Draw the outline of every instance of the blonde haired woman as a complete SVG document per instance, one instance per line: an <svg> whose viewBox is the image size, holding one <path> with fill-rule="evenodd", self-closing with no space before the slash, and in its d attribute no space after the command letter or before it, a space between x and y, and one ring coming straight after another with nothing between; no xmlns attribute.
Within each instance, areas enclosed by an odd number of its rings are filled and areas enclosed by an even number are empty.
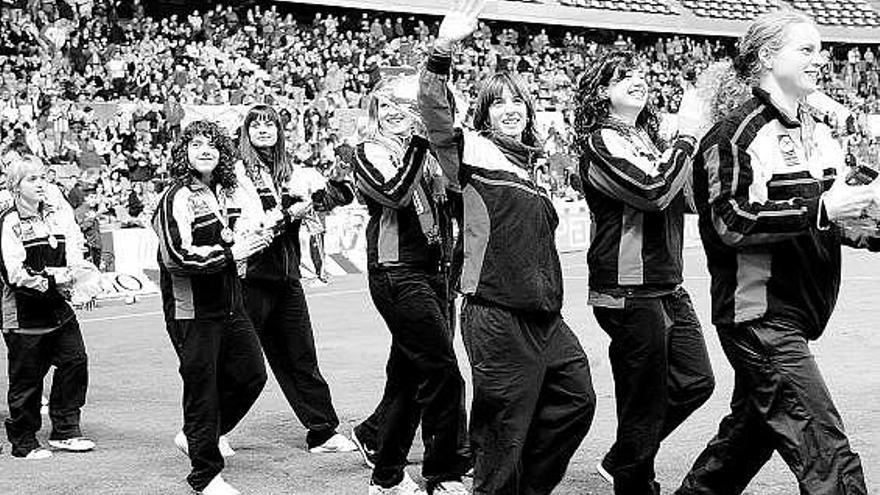
<svg viewBox="0 0 880 495"><path fill-rule="evenodd" d="M82 453L94 449L96 443L82 436L80 425L80 410L85 403L88 380L87 356L77 318L69 302L72 297L88 303L100 291L93 276L98 270L82 257L82 236L68 204L51 202L45 166L37 157L25 156L13 161L7 169L7 187L13 196L13 205L0 215L0 277L3 281L2 328L8 351L9 390L8 395L9 418L5 421L7 436L12 445L12 456L30 459L43 459L51 456L51 452L41 447L35 436L41 425L40 409L44 377L51 366L55 365L49 402L49 414L52 426L48 444L56 449Z"/></svg>
<svg viewBox="0 0 880 495"><path fill-rule="evenodd" d="M698 458L677 494L740 494L776 450L795 475L802 495L867 494L860 458L851 449L840 418L809 347L809 341L820 337L833 311L839 289L842 236L836 222L857 216L873 202L875 191L869 186L850 186L843 180L844 154L827 126L815 120L804 108L804 98L816 90L816 78L823 61L819 31L809 18L792 12L778 12L756 19L740 42L740 52L734 63L737 73L752 86L752 97L719 121L703 139L694 164L694 194L700 218L700 231L711 275L712 315L723 349L736 374L730 414L722 420L718 433Z"/></svg>

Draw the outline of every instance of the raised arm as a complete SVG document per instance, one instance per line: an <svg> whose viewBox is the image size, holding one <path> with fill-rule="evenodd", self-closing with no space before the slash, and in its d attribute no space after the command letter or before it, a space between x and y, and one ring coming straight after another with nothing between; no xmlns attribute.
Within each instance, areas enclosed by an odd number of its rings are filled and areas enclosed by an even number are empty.
<svg viewBox="0 0 880 495"><path fill-rule="evenodd" d="M388 150L378 143L365 142L357 147L354 171L358 189L366 196L384 206L396 209L406 207L411 201L413 189L422 176L426 155L429 151L427 141L418 137L413 137L400 166L396 165Z"/></svg>
<svg viewBox="0 0 880 495"><path fill-rule="evenodd" d="M455 106L454 99L448 87L453 48L455 44L471 36L478 26L478 18L485 5L485 0L464 0L458 9L451 12L445 16L440 26L437 39L427 65L420 78L419 103L420 112L427 128L429 141L436 154L440 166L454 187L460 187L461 156L463 147L461 130L454 127Z"/></svg>

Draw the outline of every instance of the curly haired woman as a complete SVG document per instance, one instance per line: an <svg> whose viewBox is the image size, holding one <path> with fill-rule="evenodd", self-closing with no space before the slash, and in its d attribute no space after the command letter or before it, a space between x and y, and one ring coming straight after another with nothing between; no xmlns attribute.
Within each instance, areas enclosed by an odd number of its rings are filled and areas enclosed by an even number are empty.
<svg viewBox="0 0 880 495"><path fill-rule="evenodd" d="M612 478L616 495L653 495L660 492L655 480L654 461L662 440L709 398L714 388L714 380L700 324L687 291L681 287L684 214L689 208L685 193L696 145L698 101L686 95L679 113L679 136L666 151L658 132L660 115L648 101L649 87L632 52L609 52L583 74L578 83L575 113L576 142L581 152L580 174L593 222L593 233L587 259L589 268L589 301L598 323L611 339L609 354L615 385L618 421L617 440L597 468L606 479Z"/></svg>
<svg viewBox="0 0 880 495"><path fill-rule="evenodd" d="M192 470L187 479L193 489L206 495L232 495L239 494L219 475L225 464L218 443L223 435L235 427L257 399L267 378L259 341L245 310L236 264L266 246L265 240L256 234L234 236L218 203L216 190L233 191L236 184L234 165L236 151L233 144L220 127L208 121L198 121L188 125L173 148L170 171L173 181L160 200L153 218L153 226L159 237L160 285L168 333L180 361L180 373L183 380L184 437L177 443L191 458Z"/></svg>

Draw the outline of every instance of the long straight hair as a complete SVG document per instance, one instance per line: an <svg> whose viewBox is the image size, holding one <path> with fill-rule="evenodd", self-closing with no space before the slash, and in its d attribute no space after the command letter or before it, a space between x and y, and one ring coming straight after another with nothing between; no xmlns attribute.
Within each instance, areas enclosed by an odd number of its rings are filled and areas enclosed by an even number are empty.
<svg viewBox="0 0 880 495"><path fill-rule="evenodd" d="M485 80L478 94L474 109L473 127L477 132L492 131L492 125L489 115L489 109L495 100L502 97L505 88L509 90L512 96L522 99L526 107L526 125L522 135L522 143L528 146L539 146L540 142L536 127L535 108L533 98L521 78L509 72L503 71L494 74Z"/></svg>
<svg viewBox="0 0 880 495"><path fill-rule="evenodd" d="M268 168L277 186L289 180L292 174L292 163L286 151L284 127L277 111L270 106L261 104L253 107L248 111L241 129L239 139L239 150L245 167L251 175L259 164L264 163ZM274 122L277 129L277 139L275 145L262 154L269 157L267 164L250 140L249 130L250 124L256 120Z"/></svg>

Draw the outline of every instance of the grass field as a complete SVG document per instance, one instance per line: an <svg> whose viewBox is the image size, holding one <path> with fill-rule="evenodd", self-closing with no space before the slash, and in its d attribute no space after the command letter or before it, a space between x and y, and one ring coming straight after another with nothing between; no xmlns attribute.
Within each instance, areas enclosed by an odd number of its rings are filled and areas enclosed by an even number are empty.
<svg viewBox="0 0 880 495"><path fill-rule="evenodd" d="M90 360L90 388L83 416L83 431L98 442L98 450L85 454L58 453L47 461L25 461L10 457L7 443L0 458L0 495L95 494L170 495L191 493L185 481L189 461L175 449L172 439L181 426L180 385L176 358L164 329L159 297L148 297L128 306L113 302L80 316ZM880 493L880 316L880 256L848 250L844 258L844 280L836 312L825 336L812 347L845 421L853 448L861 454L871 493ZM230 438L238 454L229 461L223 476L245 494L272 494L323 495L366 494L369 474L357 454L313 455L305 450L305 434L271 377L262 397ZM307 289L322 371L330 384L343 432L370 413L381 395L389 335L370 301L364 276L351 275L337 278L327 287ZM598 406L592 429L573 459L567 475L557 494L610 494L612 489L595 474L594 466L613 440L615 425L613 391L607 354L607 340L586 305L586 270L583 252L563 255L566 294L565 317L580 339L591 361ZM657 462L658 478L667 493L674 489L725 414L732 387L732 373L709 322L708 278L699 249L686 251L686 281L705 329L718 384L713 398L664 443ZM786 495L798 493L794 478L777 456L768 464L747 490L754 495ZM418 443L411 454L410 473L418 480L421 447ZM459 341L457 345L463 375L469 383L470 371ZM0 373L0 386L5 390L6 373ZM0 417L6 417L6 403L2 401ZM48 425L44 424L41 441L48 435ZM4 352L0 364L6 370Z"/></svg>

